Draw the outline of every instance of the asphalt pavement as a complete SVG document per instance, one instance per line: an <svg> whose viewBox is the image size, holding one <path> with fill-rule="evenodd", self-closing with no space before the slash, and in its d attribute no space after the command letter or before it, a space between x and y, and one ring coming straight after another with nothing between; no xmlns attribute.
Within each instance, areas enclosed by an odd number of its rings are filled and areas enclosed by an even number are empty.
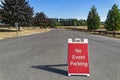
<svg viewBox="0 0 120 80"><path fill-rule="evenodd" d="M111 38L97 35L93 35L86 33L78 31L67 29L54 29L50 31L38 34L34 34L32 35L14 38L10 39L0 40L0 80L120 80L120 39ZM90 77L82 76L72 76L68 77L67 74L67 54L68 38L74 38L72 39L79 38L83 38L81 39L87 38L89 41L89 50L90 68Z"/></svg>

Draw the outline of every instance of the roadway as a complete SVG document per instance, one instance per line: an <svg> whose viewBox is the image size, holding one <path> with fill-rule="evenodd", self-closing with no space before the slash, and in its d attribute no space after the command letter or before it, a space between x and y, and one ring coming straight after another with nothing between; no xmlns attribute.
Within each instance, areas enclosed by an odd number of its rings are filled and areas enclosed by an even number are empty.
<svg viewBox="0 0 120 80"><path fill-rule="evenodd" d="M101 36L97 35L93 35L86 33L78 31L76 31L68 29L54 29L48 32L21 37L14 38L10 39L0 40L0 80L120 80L120 40L118 39ZM68 38L88 38L89 42L90 71L90 77L82 76L74 76L68 77L67 74L67 42Z"/></svg>

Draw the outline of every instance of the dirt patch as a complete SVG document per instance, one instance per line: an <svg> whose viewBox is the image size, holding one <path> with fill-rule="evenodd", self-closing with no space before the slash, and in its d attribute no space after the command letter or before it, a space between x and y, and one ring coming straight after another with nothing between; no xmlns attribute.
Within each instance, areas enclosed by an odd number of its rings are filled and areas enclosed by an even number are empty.
<svg viewBox="0 0 120 80"><path fill-rule="evenodd" d="M52 29L39 29L39 27L35 28L36 27L26 27L17 33L16 29L14 28L9 29L7 28L0 28L0 39L4 39L9 38L17 37L21 36L34 34L39 33L50 31Z"/></svg>

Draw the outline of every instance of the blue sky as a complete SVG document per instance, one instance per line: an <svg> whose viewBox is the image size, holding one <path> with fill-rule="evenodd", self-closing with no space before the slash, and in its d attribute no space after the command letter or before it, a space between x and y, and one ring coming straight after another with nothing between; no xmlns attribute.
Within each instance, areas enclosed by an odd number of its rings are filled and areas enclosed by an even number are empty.
<svg viewBox="0 0 120 80"><path fill-rule="evenodd" d="M97 13L98 11L100 18L101 16L101 21L104 21L106 18L108 12L111 8L113 5L114 4L118 4L116 5L120 6L120 0L29 0L29 4L34 7L34 11L37 12L44 12L48 17L53 18L72 18L83 19L87 19L88 11L89 13L90 9L93 5L95 5L97 9Z"/></svg>
<svg viewBox="0 0 120 80"><path fill-rule="evenodd" d="M89 12L91 7L94 5L95 5L97 9L97 13L98 11L100 18L101 16L101 21L104 21L106 18L108 11L110 10L113 5L113 4L117 4L119 7L120 9L120 0L28 0L30 5L33 7L34 7L34 11L37 12L44 12L48 17L53 18L72 18L83 19L87 19L88 12Z"/></svg>

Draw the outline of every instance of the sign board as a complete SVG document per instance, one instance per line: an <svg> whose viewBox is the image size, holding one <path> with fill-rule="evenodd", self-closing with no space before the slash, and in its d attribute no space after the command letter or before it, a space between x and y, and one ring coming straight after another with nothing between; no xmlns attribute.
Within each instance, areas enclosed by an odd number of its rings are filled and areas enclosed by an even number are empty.
<svg viewBox="0 0 120 80"><path fill-rule="evenodd" d="M15 22L15 26L18 31L18 22Z"/></svg>
<svg viewBox="0 0 120 80"><path fill-rule="evenodd" d="M18 22L15 22L14 24L16 28L16 34L18 37L18 26L19 26Z"/></svg>
<svg viewBox="0 0 120 80"><path fill-rule="evenodd" d="M84 39L82 43L81 41L82 40L78 38L76 39L75 40L73 43L72 39L68 39L68 76L75 75L84 75L89 76L89 61L88 57L89 59L88 50L88 39Z"/></svg>

